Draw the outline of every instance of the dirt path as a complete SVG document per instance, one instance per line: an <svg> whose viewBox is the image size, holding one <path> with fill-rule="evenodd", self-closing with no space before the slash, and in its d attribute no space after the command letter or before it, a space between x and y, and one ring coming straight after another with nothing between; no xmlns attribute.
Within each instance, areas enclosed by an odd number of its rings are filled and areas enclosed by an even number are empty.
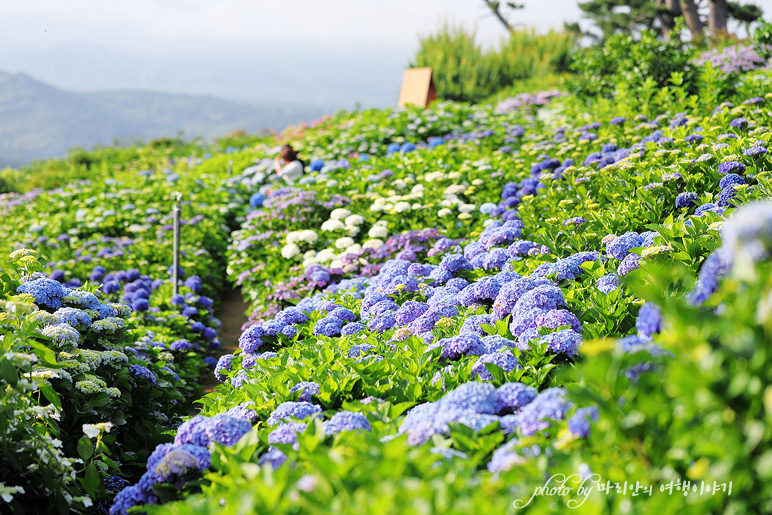
<svg viewBox="0 0 772 515"><path fill-rule="evenodd" d="M246 312L248 305L243 299L240 290L230 290L223 294L222 301L219 309L215 315L222 323L222 327L219 332L219 337L222 343L222 347L219 352L217 357L224 354L233 353L238 347L238 339L242 333L241 327L247 320ZM211 372L203 381L203 387L208 394L219 384Z"/></svg>

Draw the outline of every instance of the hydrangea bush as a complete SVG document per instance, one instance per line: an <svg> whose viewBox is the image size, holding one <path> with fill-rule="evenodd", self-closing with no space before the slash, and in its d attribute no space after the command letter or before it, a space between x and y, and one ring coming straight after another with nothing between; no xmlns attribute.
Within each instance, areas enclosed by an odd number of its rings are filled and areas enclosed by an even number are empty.
<svg viewBox="0 0 772 515"><path fill-rule="evenodd" d="M503 107L440 103L425 111L413 109L343 113L289 133L309 163L305 176L293 185L277 184L270 175L278 141L267 136L195 152L191 158L133 166L109 179L3 196L3 249L14 254L0 281L4 343L0 372L6 384L3 450L24 447L23 459L3 461L0 495L14 507L46 499L51 510L126 514L133 506L150 513L337 512L511 512L513 500L525 500L554 473L655 485L675 479L702 485L733 481L734 492L694 497L655 495L634 498L591 491L585 509L596 512L769 512L769 440L766 402L770 243L770 101L757 72L729 90L710 66L694 70L688 87L673 74L665 93L597 100L591 112L576 99L544 93L544 102L507 101ZM251 316L235 347L221 350L215 311L227 275L249 299ZM180 292L172 295L169 199L177 189L185 192ZM190 411L202 375L220 384ZM547 513L570 498L536 497L531 509Z"/></svg>

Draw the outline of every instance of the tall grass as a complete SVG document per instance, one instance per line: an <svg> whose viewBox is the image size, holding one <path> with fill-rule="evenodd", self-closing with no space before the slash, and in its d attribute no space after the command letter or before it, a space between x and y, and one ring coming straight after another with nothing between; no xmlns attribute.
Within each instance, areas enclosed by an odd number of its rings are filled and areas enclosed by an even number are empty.
<svg viewBox="0 0 772 515"><path fill-rule="evenodd" d="M439 32L420 38L418 51L410 67L432 67L438 96L443 99L475 102L486 98L505 88L511 87L517 81L540 76L563 72L567 69L570 54L576 44L574 36L566 33L552 32L540 35L531 30L513 32L510 36L501 40L497 47L485 50L477 43L475 32L456 26L445 24Z"/></svg>

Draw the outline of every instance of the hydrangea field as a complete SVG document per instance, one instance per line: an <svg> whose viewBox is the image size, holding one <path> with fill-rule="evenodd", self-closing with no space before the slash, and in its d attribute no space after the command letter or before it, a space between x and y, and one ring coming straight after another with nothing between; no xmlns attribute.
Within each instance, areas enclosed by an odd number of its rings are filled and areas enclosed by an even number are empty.
<svg viewBox="0 0 772 515"><path fill-rule="evenodd" d="M660 94L599 99L590 106L560 91L534 92L488 106L438 102L430 108L343 113L284 132L309 165L297 184L280 183L271 168L279 143L273 136L235 138L226 144L192 148L187 157L142 152L116 162L113 154L94 152L93 178L50 189L0 195L1 307L0 511L18 513L200 514L293 513L553 513L573 509L580 513L763 513L772 511L772 349L772 131L771 72L741 70L737 87L728 92L718 87L722 72L706 64L696 94L675 86ZM231 284L250 302L237 347L223 347L216 310ZM171 206L175 192L183 193L179 294L173 295ZM574 489L571 493L534 494L556 476Z"/></svg>

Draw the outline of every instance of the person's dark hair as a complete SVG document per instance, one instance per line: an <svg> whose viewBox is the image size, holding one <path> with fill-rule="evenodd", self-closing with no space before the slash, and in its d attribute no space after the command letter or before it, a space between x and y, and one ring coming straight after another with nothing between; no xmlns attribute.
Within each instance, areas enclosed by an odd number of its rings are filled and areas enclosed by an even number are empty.
<svg viewBox="0 0 772 515"><path fill-rule="evenodd" d="M289 145L284 145L281 150L280 153L281 158L287 162L291 162L297 160L298 160L298 156L295 150Z"/></svg>
<svg viewBox="0 0 772 515"><path fill-rule="evenodd" d="M302 166L305 170L306 163L300 159L296 151L289 145L284 145L280 152L280 157L289 163L298 160Z"/></svg>

